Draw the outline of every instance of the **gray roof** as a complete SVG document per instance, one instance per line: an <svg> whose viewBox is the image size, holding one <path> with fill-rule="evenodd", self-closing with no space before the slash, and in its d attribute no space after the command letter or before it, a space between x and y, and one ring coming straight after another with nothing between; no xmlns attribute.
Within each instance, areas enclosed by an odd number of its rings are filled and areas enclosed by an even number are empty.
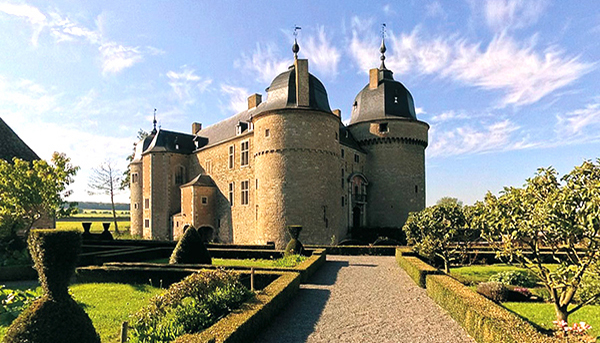
<svg viewBox="0 0 600 343"><path fill-rule="evenodd" d="M11 161L15 157L30 162L41 159L31 148L30 149L24 141L20 139L16 133L0 118L0 159Z"/></svg>
<svg viewBox="0 0 600 343"><path fill-rule="evenodd" d="M251 119L252 114L256 112L259 107L243 111L235 115L205 128L197 132L197 135L207 139L207 143L203 145L199 146L200 147L207 145L212 145L227 140L236 136L237 134L236 127L241 123L246 125L245 129L241 132L244 133L248 130L247 124Z"/></svg>
<svg viewBox="0 0 600 343"><path fill-rule="evenodd" d="M365 153L365 152L359 145L348 128L342 123L340 123L339 135L340 139L339 138L340 144L341 144L361 152Z"/></svg>
<svg viewBox="0 0 600 343"><path fill-rule="evenodd" d="M368 83L356 96L351 115L350 125L360 122L385 119L402 119L417 120L412 96L403 84L394 80L392 71L385 69L379 69L380 79L377 89L370 89Z"/></svg>
<svg viewBox="0 0 600 343"><path fill-rule="evenodd" d="M209 175L203 174L199 174L193 179L189 182L180 186L180 188L191 186L203 186L216 187L216 183L214 181Z"/></svg>

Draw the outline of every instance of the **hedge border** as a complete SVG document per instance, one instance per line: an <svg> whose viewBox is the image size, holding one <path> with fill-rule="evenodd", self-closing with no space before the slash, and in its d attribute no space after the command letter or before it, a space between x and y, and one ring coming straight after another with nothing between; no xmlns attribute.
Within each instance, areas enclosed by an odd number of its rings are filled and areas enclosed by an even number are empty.
<svg viewBox="0 0 600 343"><path fill-rule="evenodd" d="M479 343L559 343L558 339L541 333L531 324L525 320L473 291L448 275L427 275L427 295L435 301L438 305L444 309Z"/></svg>
<svg viewBox="0 0 600 343"><path fill-rule="evenodd" d="M129 267L146 268L152 268L171 269L175 270L182 269L192 269L196 268L211 269L215 269L219 268L230 269L241 271L247 271L253 268L258 271L287 272L295 272L301 274L301 282L304 283L326 262L326 255L324 249L315 249L307 259L295 267L258 267L236 266L225 266L227 267L211 265L187 264L176 264L172 265L149 263L142 262L134 263L110 262L103 265L107 267L118 267L125 268Z"/></svg>
<svg viewBox="0 0 600 343"><path fill-rule="evenodd" d="M414 256L414 254L410 248L402 247L397 247L395 257L399 266L406 271L406 272L413 280L418 286L422 288L426 288L427 282L427 275L433 274L437 274L441 273L440 271L419 259L418 257Z"/></svg>
<svg viewBox="0 0 600 343"><path fill-rule="evenodd" d="M0 282L16 281L27 280L36 280L38 277L37 271L34 269L33 265L16 265L14 266L8 266L0 267L0 276L1 274Z"/></svg>
<svg viewBox="0 0 600 343"><path fill-rule="evenodd" d="M213 325L202 332L197 334L188 334L178 338L173 342L178 343L213 342L225 342L229 343L246 342L250 341L257 333L261 331L281 309L285 307L298 291L300 286L300 275L297 273L288 273L286 272L262 290L256 294L254 300L246 303L239 309L234 311Z"/></svg>
<svg viewBox="0 0 600 343"><path fill-rule="evenodd" d="M305 249L324 249L328 255L347 255L351 256L358 255L386 256L394 256L396 246L381 246L359 245L354 246L352 245L305 245Z"/></svg>

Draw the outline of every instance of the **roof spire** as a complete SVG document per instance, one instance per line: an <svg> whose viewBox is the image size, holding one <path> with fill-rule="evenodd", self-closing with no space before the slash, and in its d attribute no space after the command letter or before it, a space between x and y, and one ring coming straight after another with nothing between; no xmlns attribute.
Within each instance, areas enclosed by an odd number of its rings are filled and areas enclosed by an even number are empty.
<svg viewBox="0 0 600 343"><path fill-rule="evenodd" d="M297 43L297 39L298 31L301 30L301 27L295 25L293 34L294 36L294 43L292 47L292 50L294 54L294 58L296 61L298 57L297 55L300 49L298 44Z"/></svg>
<svg viewBox="0 0 600 343"><path fill-rule="evenodd" d="M385 43L386 29L386 25L387 24L383 23L381 29L381 34L382 40L380 48L381 55L380 60L381 60L381 64L379 69L384 70L388 69L385 66L384 61L386 57L385 56L386 48Z"/></svg>
<svg viewBox="0 0 600 343"><path fill-rule="evenodd" d="M154 109L154 114L153 125L153 129L151 133L154 134L158 133L157 132L156 126L157 122L156 117L156 111L158 110Z"/></svg>

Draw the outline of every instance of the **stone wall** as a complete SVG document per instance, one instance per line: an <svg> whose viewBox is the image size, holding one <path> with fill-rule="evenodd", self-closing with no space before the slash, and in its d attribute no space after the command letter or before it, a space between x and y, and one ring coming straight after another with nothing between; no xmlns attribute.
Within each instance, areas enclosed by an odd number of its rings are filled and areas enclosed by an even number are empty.
<svg viewBox="0 0 600 343"><path fill-rule="evenodd" d="M141 161L139 162L134 162L130 164L130 232L132 236L143 236L143 179L143 166ZM137 177L132 176L137 173Z"/></svg>

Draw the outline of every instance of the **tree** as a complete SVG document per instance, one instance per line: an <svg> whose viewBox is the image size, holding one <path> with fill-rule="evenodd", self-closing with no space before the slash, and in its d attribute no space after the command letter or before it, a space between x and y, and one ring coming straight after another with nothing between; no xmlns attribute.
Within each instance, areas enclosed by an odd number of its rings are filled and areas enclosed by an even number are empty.
<svg viewBox="0 0 600 343"><path fill-rule="evenodd" d="M455 204L461 207L463 206L463 202L461 201L457 198L447 196L440 198L436 203L436 205L453 204Z"/></svg>
<svg viewBox="0 0 600 343"><path fill-rule="evenodd" d="M88 186L91 189L87 192L91 195L99 194L110 195L111 207L112 208L113 220L115 227L115 233L119 233L114 202L114 196L119 190L119 186L121 183L121 172L114 167L113 163L109 161L105 161L98 167L93 169L93 173L89 179Z"/></svg>
<svg viewBox="0 0 600 343"><path fill-rule="evenodd" d="M534 273L548 290L554 304L557 320L567 321L569 315L600 298L600 291L589 295L574 306L573 301L576 293L585 277L599 278L598 271L594 270L600 261L600 159L595 163L587 161L558 180L558 173L552 168L540 168L534 177L527 180L523 188L506 187L498 197L488 193L483 202L476 203L473 224L482 229L482 234L496 250L498 257L508 262L515 262ZM549 268L544 264L547 253L557 265L557 268Z"/></svg>
<svg viewBox="0 0 600 343"><path fill-rule="evenodd" d="M135 157L136 146L140 141L149 136L149 133L142 129L139 129L137 135L137 140L138 141L133 144L133 152L125 159L129 162L126 169L123 173L123 175L119 189L123 190L128 189L130 185L130 169L129 164L133 161L134 155Z"/></svg>
<svg viewBox="0 0 600 343"><path fill-rule="evenodd" d="M461 251L459 242L463 241L469 237L465 233L467 229L465 215L462 207L455 203L448 203L429 207L419 212L411 213L403 228L406 234L409 245L413 245L413 249L420 255L432 260L437 257L443 260L445 273L449 273L451 263Z"/></svg>
<svg viewBox="0 0 600 343"><path fill-rule="evenodd" d="M37 160L32 163L15 158L10 162L0 159L0 230L4 233L1 235L15 237L18 231L24 231L26 237L34 223L43 216L49 216L53 218L68 216L76 212L76 203L64 200L73 193L68 188L80 167L72 165L70 159L64 154L56 152L52 156L51 163L41 160Z"/></svg>

